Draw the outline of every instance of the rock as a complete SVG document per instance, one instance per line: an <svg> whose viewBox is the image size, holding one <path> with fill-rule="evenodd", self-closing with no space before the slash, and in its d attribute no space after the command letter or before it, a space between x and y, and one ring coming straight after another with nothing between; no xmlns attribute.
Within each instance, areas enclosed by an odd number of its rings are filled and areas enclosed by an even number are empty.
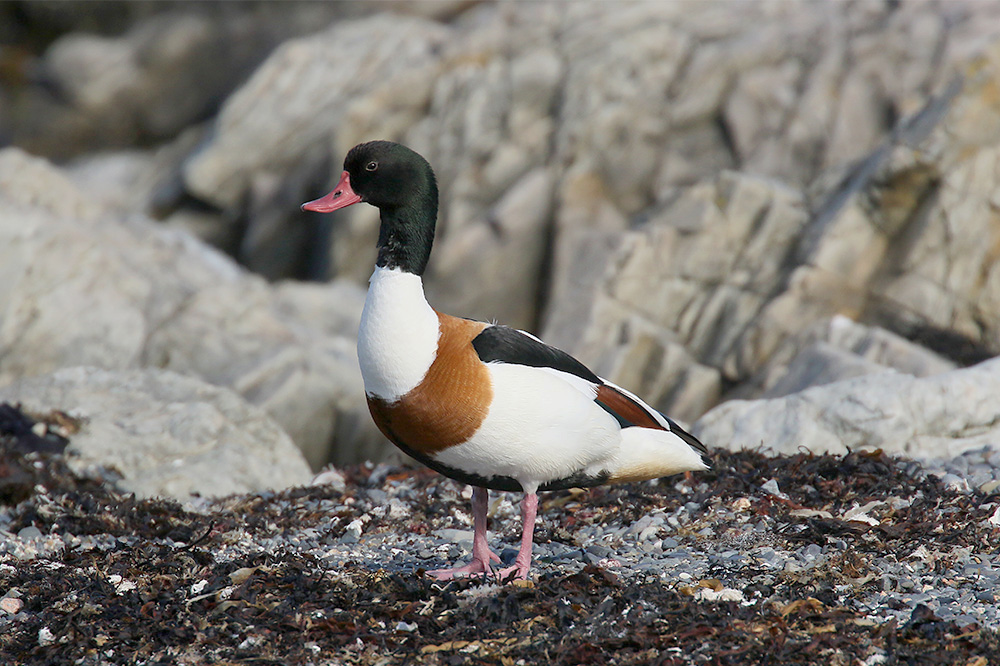
<svg viewBox="0 0 1000 666"><path fill-rule="evenodd" d="M300 445L311 464L318 467L330 460L329 442L333 439L339 410L365 409L355 349L356 323L364 295L353 285L339 284L340 289L311 286L322 298L291 300L301 288L287 284L278 294L260 280L249 280L205 288L190 297L173 315L170 322L147 335L143 364L199 376L212 383L232 387L253 403L266 409ZM349 337L342 331L322 337L298 315L304 311L321 322L323 314L350 303L354 329ZM325 325L335 325L338 319L351 325L352 319L341 314Z"/></svg>
<svg viewBox="0 0 1000 666"><path fill-rule="evenodd" d="M436 252L430 270L428 297L433 303L448 303L447 309L479 320L495 320L523 326L535 321L537 316L534 306L546 248L544 235L538 233L550 215L552 179L548 171L539 169L528 173L509 190L481 224L467 225L459 231L460 237L453 237ZM482 282L477 290L468 290L462 276L477 275Z"/></svg>
<svg viewBox="0 0 1000 666"><path fill-rule="evenodd" d="M16 615L23 608L24 603L20 598L5 596L0 599L0 609L9 615Z"/></svg>
<svg viewBox="0 0 1000 666"><path fill-rule="evenodd" d="M917 458L950 458L983 446L1000 450L1000 428L995 415L1000 412L1000 362L999 358L970 367L922 378L889 371L836 382L784 397L765 400L732 400L716 407L703 416L694 427L694 434L709 445L735 450L763 447L776 452L792 454L804 448L816 452L846 453L851 450L881 449L890 454L901 454Z"/></svg>
<svg viewBox="0 0 1000 666"><path fill-rule="evenodd" d="M172 274L174 235L109 259L110 241L93 242L92 226L114 209L116 238L144 237L145 211L154 209L170 228L190 229L269 279L303 277L364 283L371 270L378 221L375 210L360 206L327 217L301 214L297 203L320 194L338 177L345 150L362 139L400 139L426 156L436 168L441 192L438 236L426 288L438 309L531 329L679 419L692 420L724 398L771 396L890 367L918 378L1000 354L1000 275L995 218L1000 116L996 107L1000 5L970 1L854 6L786 3L701 4L692 9L671 3L467 4L459 0L433 8L410 5L402 18L369 3L328 10L305 3L277 11L273 28L246 19L256 10L209 8L190 19L182 9L138 22L120 36L82 38L74 29L43 58L75 109L158 86L149 100L170 100L170 90L191 80L193 55L221 47L204 36L240 34L224 64L262 62L228 98L212 76L216 99L196 114L190 98L154 112L130 101L111 110L109 119L159 132L171 145L80 159L69 172L93 196L51 195L19 175L3 197L33 211L16 246L42 256L37 243L51 242L52 263L17 287L27 264L15 256L0 269L13 291L0 302L0 338L18 351L0 358L0 381L77 362L118 368L158 364L232 386L279 418L315 465L326 462L330 437L361 456L385 450L367 416L350 352L353 333L337 324L331 335L306 311L284 319L274 287L250 280L217 256L182 261L180 288L157 283L154 273ZM17 91L5 91L1 121L50 122ZM74 228L55 233L33 215L73 215ZM835 321L855 321L860 338L841 339L825 328ZM51 135L77 132L80 114L57 124ZM37 93L29 65L13 78ZM57 269L83 262L92 276ZM319 318L338 309L313 300ZM258 51L241 39L260 35ZM140 43L151 60L135 59Z"/></svg>
<svg viewBox="0 0 1000 666"><path fill-rule="evenodd" d="M256 7L199 7L197 11L132 11L120 5L115 17L94 18L92 7L85 10L77 26L62 26L50 35L59 35L28 71L29 78L44 84L26 91L18 99L20 124L13 128L18 143L50 157L67 158L91 150L142 144L175 136L186 127L213 114L220 103L280 41L292 35L314 30L315 20L329 21L339 10L308 2L276 9L261 4ZM129 14L134 23L119 26L120 35L110 26ZM90 32L100 25L102 34Z"/></svg>
<svg viewBox="0 0 1000 666"><path fill-rule="evenodd" d="M322 470L319 474L315 475L310 484L316 486L324 485L343 493L346 489L346 480L343 474L334 467L328 466Z"/></svg>
<svg viewBox="0 0 1000 666"><path fill-rule="evenodd" d="M141 149L108 150L75 158L64 165L66 175L83 191L104 208L126 214L138 213L163 218L177 207L177 200L180 195L180 167L183 160L205 137L204 126L195 126L170 142L155 148ZM213 224L224 229L224 222L215 214ZM202 209L197 213L206 214L212 212ZM214 244L221 247L224 242L220 241Z"/></svg>
<svg viewBox="0 0 1000 666"><path fill-rule="evenodd" d="M364 291L353 284L268 286L261 278L248 275L225 256L176 231L166 230L139 216L121 217L87 196L50 165L13 149L0 152L0 276L0 342L6 352L0 359L0 384L81 364L117 370L151 366L174 370L232 388L281 422L316 468L332 460L340 463L380 457L388 445L370 422L354 348Z"/></svg>
<svg viewBox="0 0 1000 666"><path fill-rule="evenodd" d="M442 195L438 243L427 286L440 308L534 329L541 321L547 340L579 350L594 285L632 221L657 220L686 187L725 168L743 168L747 176L782 179L790 192L814 182L824 169L840 168L877 147L897 114L916 110L917 92L942 86L947 68L928 67L916 43L939 49L948 64L959 58L961 39L978 33L993 9L965 3L944 21L924 6L872 10L859 17L834 4L817 11L792 4L768 9L749 4L727 14L709 6L696 13L650 2L633 7L581 6L561 11L539 4L512 12L493 4L478 5L447 26L421 19L375 16L339 22L322 33L287 42L227 101L207 142L190 156L184 170L185 187L195 196L248 219L243 259L269 276L300 275L291 255L312 252L316 243L297 238L303 227L287 192L302 189L313 171L328 168L335 180L345 151L360 139L401 139L429 158L437 169ZM548 173L556 196L538 197L503 260L510 276L551 276L542 313L538 291L517 286L499 296L490 258L504 251L493 241L495 212L529 174L542 168ZM756 262L762 279L734 291L715 287L700 322L735 333L787 285L792 267L782 261ZM351 210L332 218L330 273L361 282L367 278L377 221L373 211ZM752 330L753 341L714 338L715 351L687 349L699 362L722 371L730 382L756 373L783 343L783 332ZM783 244L753 248L779 257L795 249L803 219L788 226ZM875 43L884 43L903 79L893 77ZM517 248L544 248L551 242L554 267L545 269L546 255ZM692 264L728 265L697 254L684 254ZM330 77L330 61L341 71L364 71L364 76ZM807 321L839 311L820 307ZM736 252L738 244L713 251Z"/></svg>
<svg viewBox="0 0 1000 666"><path fill-rule="evenodd" d="M143 497L161 495L188 500L191 495L216 496L281 488L309 482L311 472L300 452L277 424L262 411L248 404L232 391L171 372L152 369L115 371L81 367L63 369L51 374L21 380L0 389L0 399L20 403L36 411L62 410L82 420L81 430L72 436L67 459L79 472L91 467L111 468L121 473L120 488Z"/></svg>
<svg viewBox="0 0 1000 666"><path fill-rule="evenodd" d="M810 387L818 386L853 377L884 371L885 367L865 360L853 354L846 352L826 343L819 342L807 347L797 354L789 365L784 368L781 377L767 390L760 396L765 398L778 397L796 393Z"/></svg>
<svg viewBox="0 0 1000 666"><path fill-rule="evenodd" d="M862 325L843 316L837 315L808 329L774 357L769 364L761 396L767 398L788 395L808 388L856 376L892 369L919 377L924 377L954 369L956 364L887 330ZM780 364L779 357L795 354L787 365Z"/></svg>
<svg viewBox="0 0 1000 666"><path fill-rule="evenodd" d="M970 74L962 85L954 84L903 123L891 138L844 178L809 215L808 196L781 183L729 172L675 193L641 228L613 239L602 260L587 265L602 276L585 281L555 277L554 285L577 284L575 303L568 288L551 306L545 337L563 342L611 379L630 387L624 357L647 358L643 376L657 376L671 355L641 352L652 338L662 350L670 343L682 345L690 360L684 365L713 368L742 397L754 397L774 387L797 353L818 340L811 327L853 318L873 332L867 342L846 339L810 350L777 392L792 392L813 384L892 366L917 375L943 371L957 363L969 363L997 353L1000 330L988 305L997 299L992 243L981 240L996 236L992 169L1000 143L1000 126L991 87L1000 68L1000 41L994 42L966 66ZM657 407L671 411L684 394L655 397ZM635 328L650 332L642 337L626 334ZM978 135L965 125L972 122L984 130ZM861 358L842 355L836 346ZM631 387L641 392L647 381Z"/></svg>
<svg viewBox="0 0 1000 666"><path fill-rule="evenodd" d="M720 397L722 376L737 376L735 355L741 332L751 325L769 293L780 288L782 273L772 257L790 251L807 217L801 195L772 181L726 171L714 180L689 189L640 230L626 232L605 259L603 275L593 280L590 295L584 285L577 285L576 303L590 303L586 319L575 320L584 330L545 331L546 338L558 341L594 367L595 371L649 398L654 405L684 419L694 418ZM573 299L563 298L551 307L553 328L569 317L557 314L561 308L572 307ZM684 405L685 415L674 411ZM580 272L593 264L583 263Z"/></svg>
<svg viewBox="0 0 1000 666"><path fill-rule="evenodd" d="M334 139L338 122L347 113L349 104L361 104L365 96L377 94L392 95L392 90L399 90L396 98L403 102L401 95L409 95L409 105L418 108L427 98L409 86L396 85L429 61L435 48L439 47L447 32L443 26L424 19L394 16L376 16L337 24L323 32L285 42L224 105L216 121L214 137L189 158L184 170L185 185L194 195L221 208L235 209L257 173L287 169L303 156Z"/></svg>

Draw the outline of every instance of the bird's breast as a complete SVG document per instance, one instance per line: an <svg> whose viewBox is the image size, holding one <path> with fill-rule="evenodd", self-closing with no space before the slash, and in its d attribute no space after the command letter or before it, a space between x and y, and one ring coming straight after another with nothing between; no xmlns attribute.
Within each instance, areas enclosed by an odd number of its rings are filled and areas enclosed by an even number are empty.
<svg viewBox="0 0 1000 666"><path fill-rule="evenodd" d="M359 327L358 342L358 359L367 394L393 403L413 389L422 381L434 360L440 335L438 315L425 300L420 277L397 269L386 269L378 267L372 276Z"/></svg>
<svg viewBox="0 0 1000 666"><path fill-rule="evenodd" d="M488 370L478 357L470 341L487 325L438 313L440 335L434 358L420 382L397 399L391 400L369 393L368 402L374 421L386 436L396 444L420 453L432 454L467 441L479 428L487 416L493 397L493 391Z"/></svg>

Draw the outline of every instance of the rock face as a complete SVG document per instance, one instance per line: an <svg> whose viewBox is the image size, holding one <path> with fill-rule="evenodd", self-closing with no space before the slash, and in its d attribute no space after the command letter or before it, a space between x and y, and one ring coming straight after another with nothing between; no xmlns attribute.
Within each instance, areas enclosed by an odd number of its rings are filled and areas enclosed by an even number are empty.
<svg viewBox="0 0 1000 666"><path fill-rule="evenodd" d="M18 92L11 101L17 120L8 130L21 145L62 159L89 151L128 146L172 138L191 124L202 122L216 113L218 106L282 40L310 30L314 21L326 22L343 12L321 3L298 3L293 12L272 3L257 3L255 7L202 6L191 11L163 6L159 12L149 3L110 2L100 9L77 2L75 22L85 31L69 31L55 38L37 60L22 64L24 77L43 85ZM11 24L19 19L31 22L38 31L57 35L73 25L73 10L68 3L61 8L61 16L53 16L43 8L28 8L21 17L4 17ZM121 34L97 34L86 29L106 31L115 23L124 23Z"/></svg>
<svg viewBox="0 0 1000 666"><path fill-rule="evenodd" d="M1000 448L1000 424L996 421L1000 410L1000 359L993 359L978 365L924 378L886 371L815 387L781 398L750 401L732 400L710 411L697 423L696 436L732 449L761 448L791 455L805 448L815 452L845 453L849 450L881 449L890 454L902 454L919 458L952 457L980 447Z"/></svg>
<svg viewBox="0 0 1000 666"><path fill-rule="evenodd" d="M81 367L63 369L48 375L22 380L0 388L0 401L16 401L35 411L63 410L81 422L80 431L72 434L68 462L81 471L91 467L112 468L123 475L116 485L141 497L168 496L183 500L194 494L217 497L235 493L256 492L307 483L312 475L301 453L276 422L231 391L192 378L153 369L117 371Z"/></svg>
<svg viewBox="0 0 1000 666"><path fill-rule="evenodd" d="M1000 230L995 213L996 170L1000 132L995 79L1000 73L1000 40L967 65L964 78L903 124L882 146L841 178L838 186L810 202L805 195L774 181L728 172L684 190L640 229L618 236L599 279L564 279L569 299L591 303L585 316L561 319L556 308L551 319L552 334L614 378L638 365L643 368L637 390L647 389L657 405L688 419L698 415L698 407L718 397L718 384L737 385L744 394L769 383L762 377L779 375L809 340L811 327L832 317L843 316L884 328L931 349L884 357L879 363L908 372L927 361L927 368L943 369L933 350L963 364L997 354L1000 332L994 304L1000 293L996 276ZM688 372L703 374L717 374L717 382L694 382L686 389Z"/></svg>
<svg viewBox="0 0 1000 666"><path fill-rule="evenodd" d="M161 367L231 388L278 420L314 465L384 456L389 447L369 423L352 341L365 285L374 260L378 213L360 205L327 217L301 214L298 203L322 194L339 175L343 154L358 141L384 138L406 142L434 164L441 190L438 236L425 284L432 304L444 311L530 329L682 421L693 421L727 399L787 399L895 370L897 381L923 382L1000 354L1000 229L996 183L1000 181L1000 4L964 0L851 5L840 3L501 3L456 1L436 5L363 3L325 12L312 3L287 3L271 29L240 9L144 15L120 35L65 34L43 51L38 61L77 111L87 106L96 135L130 124L158 145L81 157L63 171L11 149L0 156L0 384L78 364L117 369ZM46 119L15 104L0 113L14 138ZM220 50L225 74L197 80L202 55ZM330 279L329 287L268 282L247 274L237 263L275 281L289 276ZM238 261L192 240L191 231ZM0 87L2 99L26 98Z"/></svg>
<svg viewBox="0 0 1000 666"><path fill-rule="evenodd" d="M787 365L775 365L773 374L762 376L763 397L778 397L850 377L879 372L889 368L917 377L926 377L954 369L956 364L926 349L884 329L860 325L845 317L837 315L825 322L821 322L797 341L795 354Z"/></svg>
<svg viewBox="0 0 1000 666"><path fill-rule="evenodd" d="M199 243L186 234L162 228L139 216L123 217L102 207L47 163L11 148L0 153L0 274L4 287L0 294L0 384L70 366L89 365L118 370L150 366L185 373L234 390L275 417L317 468L330 460L330 442L349 438L357 448L344 450L340 461L379 457L384 444L368 418L354 344L364 291L342 280L325 286L294 284L272 286L244 271L222 254Z"/></svg>
<svg viewBox="0 0 1000 666"><path fill-rule="evenodd" d="M637 222L654 218L684 189L725 169L784 181L794 192L876 149L899 117L918 111L931 91L941 89L976 40L990 34L1000 11L981 3L907 4L895 10L873 5L858 13L836 3L813 8L793 3L704 3L696 12L666 3L560 6L542 3L516 8L484 2L449 24L383 15L336 23L325 31L285 43L223 107L212 134L184 165L184 184L194 195L229 210L304 186L297 164L327 165L334 181L347 148L366 138L390 138L407 142L436 165L443 193L437 258L430 270L429 289L447 310L460 308L470 316L496 316L522 327L545 322L545 332L575 340L580 332L568 330L581 294L571 288L581 279L562 275L573 257L593 255L605 235L617 236ZM351 211L339 216L330 265L334 274L366 279L375 219L372 211ZM497 277L490 256L502 256L508 274L551 277L553 288L544 313L535 287L469 296L468 283L493 284ZM497 215L514 192L537 217L528 235ZM551 181L548 191L526 195L525 179L541 168ZM554 243L555 269L543 265L548 243ZM508 303L514 299L530 304L516 312ZM294 214L283 227L299 224Z"/></svg>

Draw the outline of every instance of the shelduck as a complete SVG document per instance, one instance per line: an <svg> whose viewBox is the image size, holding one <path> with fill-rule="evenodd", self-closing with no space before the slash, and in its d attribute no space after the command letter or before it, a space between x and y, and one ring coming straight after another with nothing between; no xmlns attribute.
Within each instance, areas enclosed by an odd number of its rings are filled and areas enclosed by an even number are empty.
<svg viewBox="0 0 1000 666"><path fill-rule="evenodd" d="M708 468L707 450L701 442L630 392L596 375L578 360L530 334L509 327L456 317L436 311L426 300L421 281L432 249L438 206L438 189L432 168L423 157L401 144L376 140L353 147L346 156L343 173L332 193L302 205L303 210L328 213L363 201L381 210L377 260L362 314L358 338L358 355L370 412L380 431L405 453L442 474L472 486L474 534L472 560L467 565L428 572L441 581L464 575L497 573L502 578L528 578L539 491L644 480ZM491 551L486 540L488 490L523 491L521 548L512 567L498 569L499 557Z"/></svg>

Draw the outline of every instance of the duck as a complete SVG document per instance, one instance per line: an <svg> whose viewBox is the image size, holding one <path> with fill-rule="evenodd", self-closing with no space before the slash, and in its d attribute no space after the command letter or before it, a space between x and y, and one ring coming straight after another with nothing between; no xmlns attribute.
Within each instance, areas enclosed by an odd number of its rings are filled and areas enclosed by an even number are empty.
<svg viewBox="0 0 1000 666"><path fill-rule="evenodd" d="M329 194L301 205L302 210L325 214L363 202L379 209L380 217L377 256L360 320L357 351L369 411L378 429L405 454L445 476L472 487L473 544L470 563L426 572L440 581L475 575L527 580L529 576L539 492L648 480L710 468L707 449L698 439L626 389L598 376L575 357L520 329L446 314L433 308L426 299L422 281L431 254L438 213L438 186L432 166L421 155L402 144L381 140L358 144L347 153L339 181ZM488 546L487 521L490 490L522 493L520 547L511 567L499 567L501 560Z"/></svg>

